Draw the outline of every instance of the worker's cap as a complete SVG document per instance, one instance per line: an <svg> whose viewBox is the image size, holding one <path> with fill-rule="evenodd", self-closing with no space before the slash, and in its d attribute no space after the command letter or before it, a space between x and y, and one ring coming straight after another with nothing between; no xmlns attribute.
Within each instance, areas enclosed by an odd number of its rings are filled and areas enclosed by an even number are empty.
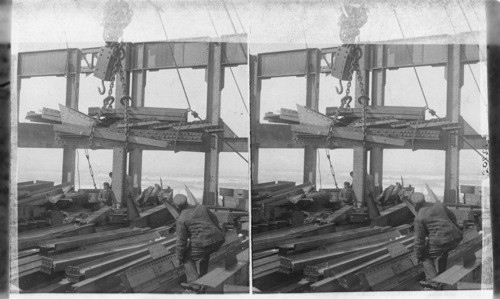
<svg viewBox="0 0 500 299"><path fill-rule="evenodd" d="M425 202L425 197L422 193L416 192L417 193L413 193L410 198L412 202L413 202L415 206L422 206Z"/></svg>
<svg viewBox="0 0 500 299"><path fill-rule="evenodd" d="M178 206L181 206L187 204L187 197L185 195L181 194L176 194L173 199L173 203Z"/></svg>

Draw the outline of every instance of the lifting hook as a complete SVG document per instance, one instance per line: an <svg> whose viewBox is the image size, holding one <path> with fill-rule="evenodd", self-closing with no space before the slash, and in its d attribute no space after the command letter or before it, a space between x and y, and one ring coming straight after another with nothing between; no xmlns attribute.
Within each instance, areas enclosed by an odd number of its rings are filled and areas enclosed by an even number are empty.
<svg viewBox="0 0 500 299"><path fill-rule="evenodd" d="M104 95L106 93L106 89L105 85L104 80L101 80L102 84L102 91L100 87L98 87L98 91L100 95Z"/></svg>
<svg viewBox="0 0 500 299"><path fill-rule="evenodd" d="M112 104L114 103L115 99L113 96L110 96L106 97L103 101L103 107L101 108L105 109L108 108L112 109Z"/></svg>
<svg viewBox="0 0 500 299"><path fill-rule="evenodd" d="M339 93L339 95L343 93L343 88L342 81L343 80L339 79L340 91L338 87L336 87L336 91L338 95Z"/></svg>

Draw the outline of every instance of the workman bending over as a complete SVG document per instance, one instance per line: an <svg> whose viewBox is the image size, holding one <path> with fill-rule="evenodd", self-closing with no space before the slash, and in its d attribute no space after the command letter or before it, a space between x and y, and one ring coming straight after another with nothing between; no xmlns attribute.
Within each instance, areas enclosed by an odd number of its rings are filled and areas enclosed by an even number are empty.
<svg viewBox="0 0 500 299"><path fill-rule="evenodd" d="M176 253L180 264L184 264L188 283L189 284L207 273L208 269L210 254L218 251L225 240L223 232L219 227L219 222L216 216L203 205L197 204L193 206L188 204L186 195L178 194L173 198L173 202L180 214L177 220L176 227L177 240L176 249ZM199 291L196 287L191 285L190 288Z"/></svg>
<svg viewBox="0 0 500 299"><path fill-rule="evenodd" d="M421 262L429 257L433 262L438 275L446 270L448 255L449 252L457 247L463 238L463 234L457 223L456 216L440 202L432 203L426 203L423 193L413 193L410 197L415 206L417 213L414 222L414 250L417 260ZM426 243L426 236L428 239Z"/></svg>

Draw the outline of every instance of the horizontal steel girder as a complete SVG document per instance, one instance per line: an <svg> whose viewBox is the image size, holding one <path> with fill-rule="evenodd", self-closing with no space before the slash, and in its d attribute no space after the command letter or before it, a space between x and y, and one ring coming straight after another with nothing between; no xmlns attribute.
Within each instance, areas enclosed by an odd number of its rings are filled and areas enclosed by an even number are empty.
<svg viewBox="0 0 500 299"><path fill-rule="evenodd" d="M150 70L171 69L175 68L174 58L178 68L206 68L208 63L208 48L209 42L205 41L192 42L180 41L174 41L170 42L157 42L132 43L133 55L131 59L130 71ZM18 54L18 77L23 78L42 76L63 76L69 73L74 73L72 63L68 63L68 51L78 51L85 55L90 54L96 55L101 48L75 49L71 49L63 49L43 51L23 52ZM224 44L223 50L225 55L223 58L222 65L227 67L232 66L242 65L247 63L247 43L241 43L229 42ZM143 57L138 57L136 49L144 46L145 49ZM82 73L92 72L92 70L87 68L83 68ZM83 58L78 63L85 62ZM69 64L70 68L66 69ZM172 49L170 50L169 43Z"/></svg>

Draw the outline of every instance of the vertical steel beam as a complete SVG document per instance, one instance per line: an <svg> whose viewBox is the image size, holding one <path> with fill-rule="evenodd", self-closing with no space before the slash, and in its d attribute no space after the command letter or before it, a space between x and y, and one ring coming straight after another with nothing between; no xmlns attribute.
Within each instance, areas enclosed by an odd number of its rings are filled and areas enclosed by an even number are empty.
<svg viewBox="0 0 500 299"><path fill-rule="evenodd" d="M131 93L132 101L132 106L137 107L145 107L145 91L147 71L143 69L146 64L146 58L144 49L145 45L141 44L133 48L136 53L132 53L136 58L137 66L140 70L132 71ZM139 149L130 150L129 157L129 174L132 178L133 184L134 194L138 194L141 192L142 170L142 165L143 151Z"/></svg>
<svg viewBox="0 0 500 299"><path fill-rule="evenodd" d="M387 69L376 69L372 71L372 85L371 102L372 106L384 106L385 98L386 70ZM376 146L371 149L370 154L370 172L374 177L375 185L383 189L382 183L383 181L383 147L379 146ZM383 64L385 46L382 45L377 47L370 47L375 51L371 53L374 60L375 58L377 64Z"/></svg>
<svg viewBox="0 0 500 299"><path fill-rule="evenodd" d="M78 109L79 92L80 74L80 70L81 52L77 49L68 49L67 52L66 81L66 100L65 105L74 109ZM74 183L75 179L76 149L65 146L63 150L62 179L62 183L67 182Z"/></svg>
<svg viewBox="0 0 500 299"><path fill-rule="evenodd" d="M258 76L258 56L250 56L250 85L249 83L250 89L250 141L251 175L251 184L258 184L259 164L259 144L257 143L256 128L260 122L260 104L261 84L261 80Z"/></svg>
<svg viewBox="0 0 500 299"><path fill-rule="evenodd" d="M308 54L307 73L306 77L307 81L306 86L306 106L315 110L318 110L319 102L319 87L322 55L320 50L316 49L309 49ZM304 151L303 182L311 182L312 184L316 184L317 158L317 146L306 145Z"/></svg>
<svg viewBox="0 0 500 299"><path fill-rule="evenodd" d="M359 204L365 204L366 181L367 163L367 154L365 149L362 145L353 147L353 189L357 198ZM362 46L363 53L367 53L360 59L360 69L359 71L364 84L365 94L368 94L369 88L369 72L367 69L370 64L368 59L369 55L367 49L369 48L366 46ZM362 107L362 105L358 103L357 98L362 95L359 82L358 82L355 76L352 80L356 80L355 87L355 96L353 100L355 103L355 107Z"/></svg>
<svg viewBox="0 0 500 299"><path fill-rule="evenodd" d="M448 45L448 60L445 71L445 75L447 82L447 106L446 117L448 121L454 122L458 122L460 117L460 110L461 88L463 85L463 65L460 61L461 51L462 45ZM458 135L455 133L450 133L447 141L445 163L445 177L444 200L446 202L457 202L459 197L459 157L460 141ZM459 131L458 134L463 133Z"/></svg>
<svg viewBox="0 0 500 299"><path fill-rule="evenodd" d="M122 148L113 148L113 169L112 188L115 194L117 201L123 206L125 206L127 202L125 195L126 194L125 187L126 174L127 158L127 151ZM130 73L127 69L130 62L130 47L127 45L125 49L125 58L122 62L122 67L124 71L125 81L126 83L125 90L118 73L116 77L115 88L115 107L118 109L124 107L120 102L120 100L124 95L129 93L129 89Z"/></svg>
<svg viewBox="0 0 500 299"><path fill-rule="evenodd" d="M209 54L208 65L206 71L207 93L207 121L215 125L218 125L220 120L221 106L221 91L223 87L223 70L221 63L222 45L219 43L209 43ZM210 146L205 153L204 183L203 204L206 205L218 205L218 186L219 164L219 153L221 149L221 143L216 134L210 136L211 141Z"/></svg>

